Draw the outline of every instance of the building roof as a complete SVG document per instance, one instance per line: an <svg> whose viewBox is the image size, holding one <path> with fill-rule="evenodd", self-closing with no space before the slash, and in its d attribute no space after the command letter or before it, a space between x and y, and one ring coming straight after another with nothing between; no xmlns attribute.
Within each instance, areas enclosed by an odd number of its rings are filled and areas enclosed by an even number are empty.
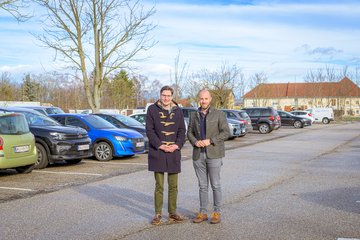
<svg viewBox="0 0 360 240"><path fill-rule="evenodd" d="M327 82L305 83L272 83L268 84L266 83L257 85L257 86L245 94L242 98L310 98L333 97L360 97L360 88L348 78L344 77L341 81L337 82Z"/></svg>

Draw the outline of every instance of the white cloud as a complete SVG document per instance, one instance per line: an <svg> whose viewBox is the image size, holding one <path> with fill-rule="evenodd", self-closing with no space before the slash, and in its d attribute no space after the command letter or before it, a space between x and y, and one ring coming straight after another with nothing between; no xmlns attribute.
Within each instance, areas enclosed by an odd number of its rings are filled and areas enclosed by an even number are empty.
<svg viewBox="0 0 360 240"><path fill-rule="evenodd" d="M158 26L154 33L159 43L145 54L149 54L153 57L146 61L136 63L139 73L148 77L152 80L156 79L167 82L170 78L170 71L174 66L174 59L181 48L181 62L188 62L190 72L205 68L216 70L225 61L231 64L237 64L248 75L262 71L267 73L271 81L291 81L296 78L298 82L306 73L308 69L322 67L326 64L333 64L334 67L341 68L345 65L353 66L359 64L360 48L358 47L360 38L360 4L356 2L351 3L311 4L313 3L301 4L292 3L282 4L276 3L256 5L198 5L167 3L159 2L156 7L157 12L153 19ZM15 69L19 65L28 66L28 69L53 69L58 67L53 61L53 52L37 46L35 39L28 33L30 29L38 31L40 27L34 23L19 24L15 23L8 24L0 22L0 46L7 46L0 48L0 70L9 66ZM299 51L302 46L310 46L306 51Z"/></svg>

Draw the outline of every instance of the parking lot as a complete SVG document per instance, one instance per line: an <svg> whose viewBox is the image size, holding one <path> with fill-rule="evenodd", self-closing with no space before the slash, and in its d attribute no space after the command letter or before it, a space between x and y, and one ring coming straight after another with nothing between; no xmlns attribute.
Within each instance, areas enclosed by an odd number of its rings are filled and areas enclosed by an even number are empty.
<svg viewBox="0 0 360 240"><path fill-rule="evenodd" d="M77 165L59 164L55 164L40 170L34 170L29 174L18 174L12 170L0 170L0 202L9 201L15 199L29 197L37 194L41 194L56 191L60 189L83 184L134 172L147 169L147 154L142 154L129 158L119 158L106 162L100 162L93 159L85 159ZM333 127L334 123L329 125L317 124L301 129L296 129L292 127L283 127L268 134L261 134L257 131L253 131L242 137L227 141L226 144L227 149L239 148L274 139L302 133L305 131L315 131L322 128ZM191 154L192 148L187 141L182 151L183 161L191 160Z"/></svg>

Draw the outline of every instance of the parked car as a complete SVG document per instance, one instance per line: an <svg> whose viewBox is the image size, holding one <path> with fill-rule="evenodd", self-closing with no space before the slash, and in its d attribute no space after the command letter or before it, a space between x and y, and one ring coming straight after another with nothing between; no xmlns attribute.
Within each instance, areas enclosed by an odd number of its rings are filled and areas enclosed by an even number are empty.
<svg viewBox="0 0 360 240"><path fill-rule="evenodd" d="M277 111L280 116L281 120L281 125L284 126L293 126L296 128L302 128L305 126L311 126L311 121L310 119L297 116L294 115L288 112L277 110L279 111Z"/></svg>
<svg viewBox="0 0 360 240"><path fill-rule="evenodd" d="M254 130L259 130L260 133L265 134L277 129L281 128L281 121L280 117L278 113L274 108L270 107L254 107L250 108L243 108L249 116L251 118L251 122Z"/></svg>
<svg viewBox="0 0 360 240"><path fill-rule="evenodd" d="M0 169L14 169L20 173L29 173L34 169L35 165L37 159L34 135L30 131L28 124L23 114L19 113L0 113Z"/></svg>
<svg viewBox="0 0 360 240"><path fill-rule="evenodd" d="M233 139L237 137L240 137L246 135L246 128L245 124L237 120L233 119L227 119L229 128L230 130L230 135L229 139ZM189 123L189 119L191 114L197 111L197 108L193 107L183 107L182 109L184 117L185 120L188 125Z"/></svg>
<svg viewBox="0 0 360 240"><path fill-rule="evenodd" d="M182 107L182 110L184 118L187 123L188 124L189 124L189 120L191 113L196 112L197 110L197 108L193 107Z"/></svg>
<svg viewBox="0 0 360 240"><path fill-rule="evenodd" d="M237 137L241 137L246 135L247 131L246 132L246 127L244 123L237 120L231 119L227 119L228 124L230 132L230 134L229 139L233 139Z"/></svg>
<svg viewBox="0 0 360 240"><path fill-rule="evenodd" d="M16 106L18 107L32 109L37 111L43 114L44 115L55 114L64 113L64 112L61 108L53 106Z"/></svg>
<svg viewBox="0 0 360 240"><path fill-rule="evenodd" d="M220 109L225 112L227 119L232 119L237 120L243 123L246 127L246 132L253 130L252 124L251 123L251 119L247 113L245 112L247 111L242 110L224 109Z"/></svg>
<svg viewBox="0 0 360 240"><path fill-rule="evenodd" d="M334 113L332 108L310 108L305 110L310 113L314 118L315 119L314 122L321 122L324 124L328 124L331 122L329 121L334 121Z"/></svg>
<svg viewBox="0 0 360 240"><path fill-rule="evenodd" d="M37 152L37 161L34 167L39 169L47 167L49 163L61 162L65 161L70 164L74 164L79 163L82 159L87 158L92 156L91 147L91 141L86 131L76 127L67 127L63 126L51 118L31 109L12 107L0 108L0 110L8 112L18 112L24 114L29 126L31 132L35 137Z"/></svg>
<svg viewBox="0 0 360 240"><path fill-rule="evenodd" d="M132 114L128 116L136 120L141 123L145 126L146 124L146 113L140 113L136 114ZM188 118L187 120L184 116L184 119L186 131L187 133L188 125ZM184 111L183 112L184 114Z"/></svg>
<svg viewBox="0 0 360 240"><path fill-rule="evenodd" d="M132 114L128 116L136 120L145 126L146 122L146 113L140 113L136 114Z"/></svg>
<svg viewBox="0 0 360 240"><path fill-rule="evenodd" d="M145 144L145 151L148 151L149 147L149 141L146 132L145 126L141 123L133 118L120 114L115 114L97 113L99 114L94 114L104 119L112 124L118 128L122 129L123 128L131 129L137 131L143 135Z"/></svg>
<svg viewBox="0 0 360 240"><path fill-rule="evenodd" d="M296 111L291 111L290 113L296 116L297 116L310 119L311 121L311 123L313 123L315 119L314 118L311 113L308 112L304 110L294 110Z"/></svg>
<svg viewBox="0 0 360 240"><path fill-rule="evenodd" d="M119 129L107 121L100 117L95 115L81 114L68 114L55 114L50 116L60 123L66 126L75 126L86 130L93 143L93 153L97 160L102 161L108 161L116 157L132 156L140 153L144 153L145 149L145 145L143 135L136 131L129 129Z"/></svg>

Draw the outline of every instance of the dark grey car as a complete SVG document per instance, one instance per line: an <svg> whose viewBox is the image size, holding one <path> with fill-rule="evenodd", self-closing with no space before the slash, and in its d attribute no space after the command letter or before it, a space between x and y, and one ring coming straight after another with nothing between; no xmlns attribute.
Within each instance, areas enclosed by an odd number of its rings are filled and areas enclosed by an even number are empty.
<svg viewBox="0 0 360 240"><path fill-rule="evenodd" d="M247 114L245 110L224 109L223 109L220 109L225 112L227 118L230 119L237 120L243 123L246 127L246 132L253 130L252 124L251 123L251 119L248 114Z"/></svg>
<svg viewBox="0 0 360 240"><path fill-rule="evenodd" d="M273 130L279 129L281 126L281 121L280 117L278 113L274 108L270 107L253 107L249 108L244 108L241 110L245 110L249 116L250 116L252 125L254 130L259 130L260 133L265 134L270 132Z"/></svg>

